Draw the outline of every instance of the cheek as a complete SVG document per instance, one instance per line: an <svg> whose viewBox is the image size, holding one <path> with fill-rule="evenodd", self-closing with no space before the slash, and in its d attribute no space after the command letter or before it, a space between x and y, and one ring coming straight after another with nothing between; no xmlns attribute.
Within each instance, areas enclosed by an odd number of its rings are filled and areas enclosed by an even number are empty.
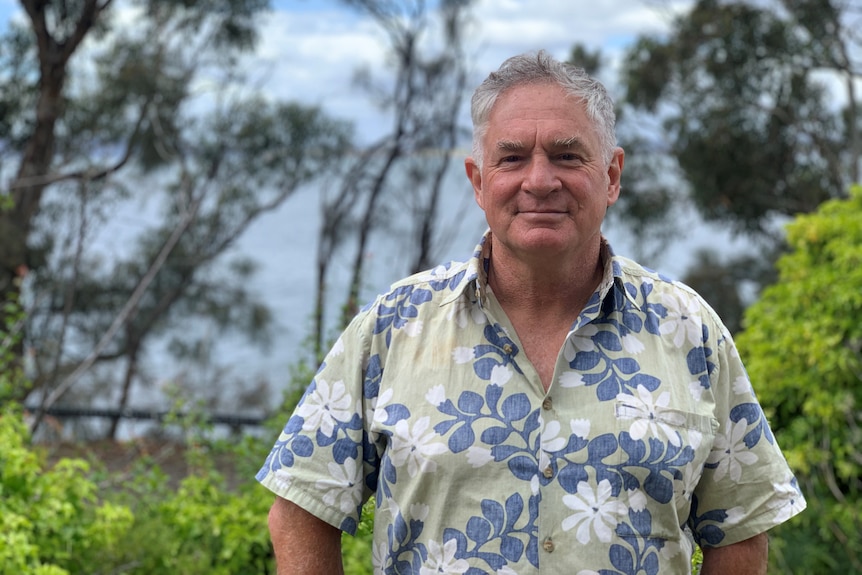
<svg viewBox="0 0 862 575"><path fill-rule="evenodd" d="M488 218L493 218L498 220L511 217L517 210L517 204L512 194L505 194L498 190L485 190L483 210Z"/></svg>
<svg viewBox="0 0 862 575"><path fill-rule="evenodd" d="M484 188L484 193L486 197L486 202L494 202L499 204L512 201L519 193L521 189L521 182L520 178L507 175L496 177L490 180L486 180L486 184Z"/></svg>

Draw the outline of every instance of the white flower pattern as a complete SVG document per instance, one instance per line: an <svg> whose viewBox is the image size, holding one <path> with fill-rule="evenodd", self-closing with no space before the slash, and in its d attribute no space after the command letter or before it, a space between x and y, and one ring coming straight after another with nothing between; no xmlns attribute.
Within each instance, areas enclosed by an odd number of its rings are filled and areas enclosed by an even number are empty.
<svg viewBox="0 0 862 575"><path fill-rule="evenodd" d="M707 462L711 464L717 464L714 476L714 481L720 481L727 475L734 481L739 481L742 475L743 466L754 465L758 460L758 456L747 447L743 441L749 424L745 418L735 423L728 419L725 433L717 435L711 452Z"/></svg>
<svg viewBox="0 0 862 575"><path fill-rule="evenodd" d="M565 506L576 512L564 519L562 523L563 530L568 531L573 529L577 531L576 538L580 543L585 545L591 542L593 532L600 542L609 542L612 537L612 533L620 518L626 513L627 509L623 503L612 495L612 488L610 482L605 479L594 489L586 482L579 483L577 489L577 495L566 495L561 499Z"/></svg>
<svg viewBox="0 0 862 575"><path fill-rule="evenodd" d="M662 294L662 302L668 311L668 317L661 323L660 332L664 335L672 335L673 344L678 348L682 347L686 342L693 346L699 346L702 337L701 328L702 323L700 318L701 306L698 301L685 292L678 291L673 294Z"/></svg>
<svg viewBox="0 0 862 575"><path fill-rule="evenodd" d="M296 413L305 419L302 429L309 430L319 429L327 436L332 436L335 424L348 421L352 416L353 401L343 381L339 380L330 385L325 379L318 378L314 389L297 408Z"/></svg>
<svg viewBox="0 0 862 575"><path fill-rule="evenodd" d="M421 472L434 472L438 466L431 458L447 451L446 444L435 440L436 434L432 431L428 431L430 424L430 418L426 416L417 420L411 429L407 421L403 420L398 422L392 439L391 460L396 467L400 467L406 464L408 473L413 478Z"/></svg>
<svg viewBox="0 0 862 575"><path fill-rule="evenodd" d="M456 559L455 554L457 550L457 542L453 539L451 539L441 546L437 541L431 540L428 545L428 558L425 563L420 569L420 575L456 575L464 573L469 569L469 563L463 559Z"/></svg>
<svg viewBox="0 0 862 575"><path fill-rule="evenodd" d="M671 444L677 447L681 445L681 440L678 432L671 425L680 426L685 423L685 418L681 413L669 409L670 399L670 393L665 391L654 401L651 392L643 386L639 385L634 396L619 394L617 399L625 410L626 416L634 419L629 431L632 438L636 440L642 439L648 435L653 436L665 436Z"/></svg>
<svg viewBox="0 0 862 575"><path fill-rule="evenodd" d="M357 508L361 500L362 495L361 476L361 465L357 465L355 459L348 459L341 465L332 462L328 464L328 469L331 475L329 479L322 479L316 482L315 487L323 493L322 499L327 505L336 507L346 514Z"/></svg>

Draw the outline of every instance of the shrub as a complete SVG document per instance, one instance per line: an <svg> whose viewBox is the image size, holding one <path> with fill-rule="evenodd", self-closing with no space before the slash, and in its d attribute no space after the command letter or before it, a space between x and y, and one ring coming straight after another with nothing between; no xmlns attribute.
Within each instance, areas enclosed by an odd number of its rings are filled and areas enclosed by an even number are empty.
<svg viewBox="0 0 862 575"><path fill-rule="evenodd" d="M19 575L59 575L67 573L99 573L92 567L102 565L105 558L117 552L129 532L133 519L131 511L126 507L98 500L98 486L88 477L89 465L82 460L64 459L48 470L43 456L29 446L29 435L19 409L7 405L0 413L0 498L0 572Z"/></svg>
<svg viewBox="0 0 862 575"><path fill-rule="evenodd" d="M746 311L746 330L737 341L779 442L796 473L810 509L792 521L775 529L772 535L776 571L807 573L862 573L862 453L862 263L862 187L856 186L847 198L823 203L816 213L800 216L786 228L791 251L778 261L779 281L765 290L759 301Z"/></svg>
<svg viewBox="0 0 862 575"><path fill-rule="evenodd" d="M201 475L192 475L182 480L177 490L165 496L159 494L159 490L145 490L135 507L136 516L134 531L142 535L136 547L127 549L126 562L137 566L128 572L141 574L162 573L182 573L186 575L233 575L274 573L274 566L266 523L266 516L270 501L264 494L250 489L237 493L230 493L218 472L211 472Z"/></svg>

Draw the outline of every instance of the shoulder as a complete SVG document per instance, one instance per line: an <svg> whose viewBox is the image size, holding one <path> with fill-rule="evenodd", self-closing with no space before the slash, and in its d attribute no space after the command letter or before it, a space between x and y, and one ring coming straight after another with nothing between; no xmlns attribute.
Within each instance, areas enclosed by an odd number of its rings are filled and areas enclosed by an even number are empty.
<svg viewBox="0 0 862 575"><path fill-rule="evenodd" d="M641 301L642 305L657 306L666 311L689 314L716 328L722 338L728 335L727 330L717 313L699 293L687 284L644 266L633 260L622 256L614 255L612 261L614 276L630 298L635 298Z"/></svg>
<svg viewBox="0 0 862 575"><path fill-rule="evenodd" d="M398 292L407 287L422 289L428 289L435 292L450 291L460 289L465 282L472 281L476 277L474 260L464 262L452 261L408 276L392 284L388 293Z"/></svg>
<svg viewBox="0 0 862 575"><path fill-rule="evenodd" d="M385 313L394 303L406 301L413 305L420 305L431 302L436 302L442 305L453 297L462 294L477 277L474 261L466 262L451 262L408 276L393 283L388 290L379 294L370 302L362 308L360 314L374 314Z"/></svg>
<svg viewBox="0 0 862 575"><path fill-rule="evenodd" d="M475 261L450 262L406 277L395 282L385 291L377 295L361 309L348 326L348 332L361 332L366 337L406 328L409 332L412 326L416 326L417 318L431 316L464 297L472 297L472 292L469 288L474 285L477 275Z"/></svg>

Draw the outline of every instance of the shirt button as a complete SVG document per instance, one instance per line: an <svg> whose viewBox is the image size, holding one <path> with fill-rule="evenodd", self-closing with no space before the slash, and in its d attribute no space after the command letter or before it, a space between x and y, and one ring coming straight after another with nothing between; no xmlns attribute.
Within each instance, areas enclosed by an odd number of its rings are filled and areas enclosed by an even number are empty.
<svg viewBox="0 0 862 575"><path fill-rule="evenodd" d="M504 344L502 350L507 354L511 354L513 350L513 349L512 345L507 343L508 344Z"/></svg>
<svg viewBox="0 0 862 575"><path fill-rule="evenodd" d="M551 538L547 538L543 543L543 548L546 552L550 553L554 551L555 545Z"/></svg>
<svg viewBox="0 0 862 575"><path fill-rule="evenodd" d="M553 474L553 470L551 466L547 466L543 471L543 473L544 477L549 479L552 478Z"/></svg>
<svg viewBox="0 0 862 575"><path fill-rule="evenodd" d="M553 406L552 399L549 397L547 397L543 400L542 405L543 409L547 411L551 410Z"/></svg>

